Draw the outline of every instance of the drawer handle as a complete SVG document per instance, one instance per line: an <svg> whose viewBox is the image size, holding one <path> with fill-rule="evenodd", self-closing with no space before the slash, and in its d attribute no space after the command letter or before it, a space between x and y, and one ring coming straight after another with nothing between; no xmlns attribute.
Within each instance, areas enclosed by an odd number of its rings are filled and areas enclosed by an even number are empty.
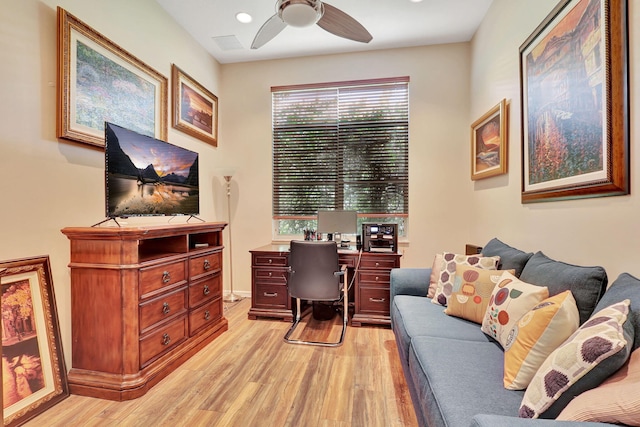
<svg viewBox="0 0 640 427"><path fill-rule="evenodd" d="M277 297L278 295L278 293L276 292L272 293L264 292L264 294L262 294L266 297Z"/></svg>
<svg viewBox="0 0 640 427"><path fill-rule="evenodd" d="M375 279L377 281L379 281L379 277L377 275Z"/></svg>
<svg viewBox="0 0 640 427"><path fill-rule="evenodd" d="M271 259L269 259L268 262L270 264L272 264L273 260Z"/></svg>
<svg viewBox="0 0 640 427"><path fill-rule="evenodd" d="M209 260L207 259L205 259L203 263L203 266L204 270L209 270L211 268L211 264Z"/></svg>
<svg viewBox="0 0 640 427"><path fill-rule="evenodd" d="M380 265L379 262L376 262L375 265L377 267L381 266Z"/></svg>
<svg viewBox="0 0 640 427"><path fill-rule="evenodd" d="M369 301L375 303L383 303L387 300L384 298L369 298Z"/></svg>
<svg viewBox="0 0 640 427"><path fill-rule="evenodd" d="M204 313L204 318L205 320L209 320L210 318L210 311L208 310L207 309Z"/></svg>
<svg viewBox="0 0 640 427"><path fill-rule="evenodd" d="M210 287L209 289L208 285L204 285L203 292L204 295L208 295L210 292Z"/></svg>
<svg viewBox="0 0 640 427"><path fill-rule="evenodd" d="M270 277L272 277L272 272L269 272L268 275Z"/></svg>
<svg viewBox="0 0 640 427"><path fill-rule="evenodd" d="M164 271L162 275L162 282L165 283L169 283L171 279L169 271Z"/></svg>
<svg viewBox="0 0 640 427"><path fill-rule="evenodd" d="M171 339L169 335L170 334L164 333L162 337L162 344L166 346L170 344Z"/></svg>
<svg viewBox="0 0 640 427"><path fill-rule="evenodd" d="M166 302L163 303L162 311L165 315L169 313L170 311L170 307L168 303Z"/></svg>

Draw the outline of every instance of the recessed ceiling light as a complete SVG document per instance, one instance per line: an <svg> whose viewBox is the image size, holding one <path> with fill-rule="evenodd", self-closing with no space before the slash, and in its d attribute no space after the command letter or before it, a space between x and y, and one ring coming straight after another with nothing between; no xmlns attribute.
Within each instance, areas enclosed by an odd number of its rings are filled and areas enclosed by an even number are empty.
<svg viewBox="0 0 640 427"><path fill-rule="evenodd" d="M422 2L424 0L410 0L411 2L416 3Z"/></svg>
<svg viewBox="0 0 640 427"><path fill-rule="evenodd" d="M238 21L242 23L250 23L252 20L252 16L247 13L243 12L240 12L235 15L235 16Z"/></svg>

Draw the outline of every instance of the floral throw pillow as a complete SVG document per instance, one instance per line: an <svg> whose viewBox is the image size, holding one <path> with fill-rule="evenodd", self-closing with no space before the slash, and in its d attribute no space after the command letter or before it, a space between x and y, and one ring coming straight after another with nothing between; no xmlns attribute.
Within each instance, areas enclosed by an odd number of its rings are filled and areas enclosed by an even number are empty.
<svg viewBox="0 0 640 427"><path fill-rule="evenodd" d="M511 332L516 323L531 309L549 296L547 287L533 285L520 280L507 271L505 271L493 291L481 327L482 331L500 343L503 348L508 348L511 339L513 339Z"/></svg>
<svg viewBox="0 0 640 427"><path fill-rule="evenodd" d="M435 304L446 306L449 298L452 295L454 279L456 272L457 265L465 265L490 270L496 270L500 260L500 256L490 257L484 257L481 255L466 255L444 252L442 256L442 260L438 282L436 291L432 300Z"/></svg>

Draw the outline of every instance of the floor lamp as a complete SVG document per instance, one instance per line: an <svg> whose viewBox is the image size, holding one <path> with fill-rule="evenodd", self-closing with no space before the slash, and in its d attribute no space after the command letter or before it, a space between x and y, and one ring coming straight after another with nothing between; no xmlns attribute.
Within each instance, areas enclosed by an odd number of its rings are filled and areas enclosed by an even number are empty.
<svg viewBox="0 0 640 427"><path fill-rule="evenodd" d="M230 287L230 293L224 297L224 302L235 302L241 300L242 298L234 293L233 288L233 276L232 255L231 212L231 180L233 175L233 171L224 171L223 175L226 182L227 198L228 229L229 243L228 241L229 253Z"/></svg>

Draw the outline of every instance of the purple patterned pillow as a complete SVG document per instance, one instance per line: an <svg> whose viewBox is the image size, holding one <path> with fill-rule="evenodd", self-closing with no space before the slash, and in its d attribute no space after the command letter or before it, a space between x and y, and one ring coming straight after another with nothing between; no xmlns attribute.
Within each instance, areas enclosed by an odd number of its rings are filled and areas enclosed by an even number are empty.
<svg viewBox="0 0 640 427"><path fill-rule="evenodd" d="M481 255L462 255L448 252L444 252L442 256L442 262L436 290L432 302L441 305L446 306L453 290L454 280L457 266L460 265L470 266L483 269L492 270L496 270L500 260L500 256L488 257L484 257Z"/></svg>
<svg viewBox="0 0 640 427"><path fill-rule="evenodd" d="M623 365L629 357L632 338L623 327L628 317L630 300L627 299L603 309L595 314L545 360L534 377L526 391L518 415L523 418L556 418L572 398L585 391L596 387Z"/></svg>

